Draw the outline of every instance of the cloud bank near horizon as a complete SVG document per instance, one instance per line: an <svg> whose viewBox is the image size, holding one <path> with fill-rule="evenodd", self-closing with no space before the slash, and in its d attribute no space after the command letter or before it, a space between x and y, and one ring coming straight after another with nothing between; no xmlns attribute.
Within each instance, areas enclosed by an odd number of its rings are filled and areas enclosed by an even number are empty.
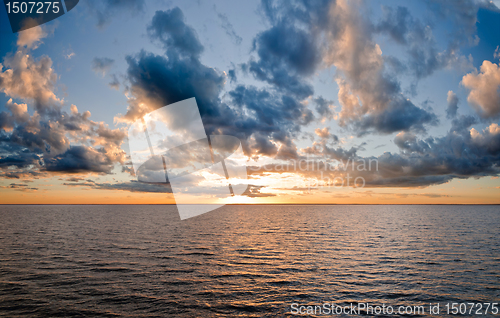
<svg viewBox="0 0 500 318"><path fill-rule="evenodd" d="M460 6L448 1L428 1L426 7L430 22L415 16L409 8L383 6L379 19L372 19L361 1L272 1L263 0L259 9L267 28L255 34L248 59L226 73L204 62L206 47L179 7L156 11L144 29L150 41L161 49L161 53L140 49L125 57L126 68L121 78L129 106L115 115L116 129L103 122L92 121L90 111L81 112L72 104L68 113L65 100L57 93L58 77L49 56L34 57L35 52L49 32L39 27L20 33L14 53L4 58L0 70L0 90L8 99L5 111L0 112L0 176L5 179L40 178L66 174L111 175L121 165L125 172L130 164L124 147L126 126L150 111L195 96L208 135L217 134L233 135L241 139L245 156L258 163L273 159L276 165L303 158L336 162L350 158L354 160L377 159L380 170L356 173L366 179L366 187L424 187L472 177L498 176L500 160L500 66L486 59L477 70L463 51L478 44L477 15L479 10L499 10L490 4L480 1L466 1ZM402 82L409 80L416 91L419 83L439 71L452 69L461 73L461 87L443 92L445 104L431 107L415 101L415 91L404 90ZM346 149L341 140L345 135L357 138L394 135L393 143L399 152L386 152L378 156L362 156L363 144ZM144 185L136 182L110 184L86 182L67 185L138 192L169 192L164 188ZM336 102L319 95L314 84L317 74L328 69L334 70L331 80L338 90ZM90 4L89 9L97 15L99 28L105 28L110 21L99 15L100 6L108 6L117 12L148 10L144 2L139 1L115 8L114 3ZM445 45L438 45L432 27L437 20L444 20L455 26ZM98 76L105 76L117 63L113 58L95 56L90 67ZM443 136L430 136L429 132L442 123L441 111L451 125ZM398 48L399 55L384 54L378 43L382 38ZM267 185L255 185L247 192L251 197L267 196L262 190ZM458 108L465 103L475 114L462 114ZM455 91L466 89L467 100L458 99ZM233 40L242 38L231 28L230 36ZM299 146L299 140L311 140L310 146ZM304 178L315 174L309 171L296 173ZM328 177L342 176L342 172L331 172ZM324 126L334 121L339 129ZM113 74L116 89L120 87L117 77ZM266 171L279 177L282 171ZM254 178L264 174L253 171ZM226 16L225 31L230 24ZM22 190L29 187L11 186Z"/></svg>

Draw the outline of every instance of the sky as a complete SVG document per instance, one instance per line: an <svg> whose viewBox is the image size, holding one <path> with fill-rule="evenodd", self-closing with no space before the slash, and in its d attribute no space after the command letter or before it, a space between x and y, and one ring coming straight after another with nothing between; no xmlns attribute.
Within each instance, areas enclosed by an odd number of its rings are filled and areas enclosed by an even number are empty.
<svg viewBox="0 0 500 318"><path fill-rule="evenodd" d="M72 10L51 22L13 34L4 9L0 7L0 204L159 204L176 203L170 183L147 182L133 166L129 141L129 128L146 115L169 104L195 97L206 135L231 135L240 139L242 156L236 164L247 167L246 192L224 199L208 191L193 196L202 203L382 204L500 204L500 10L500 1L433 0L421 1L215 1L82 1ZM194 178L192 186L201 189Z"/></svg>

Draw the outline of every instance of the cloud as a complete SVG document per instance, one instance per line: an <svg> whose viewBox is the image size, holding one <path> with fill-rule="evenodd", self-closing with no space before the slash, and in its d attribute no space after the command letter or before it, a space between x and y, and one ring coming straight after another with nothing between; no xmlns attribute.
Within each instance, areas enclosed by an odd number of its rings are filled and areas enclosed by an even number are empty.
<svg viewBox="0 0 500 318"><path fill-rule="evenodd" d="M452 127L447 134L441 137L430 137L422 139L410 132L401 132L395 137L394 142L399 149L399 153L386 152L378 157L363 157L358 154L359 147L353 147L349 150L341 147L334 148L320 142L316 142L310 147L298 150L299 160L287 160L282 163L255 167L249 166L248 170L252 178L263 180L270 178L276 183L282 174L285 181L292 172L299 180L305 181L309 179L332 181L337 177L345 179L350 178L351 182L357 178L363 178L366 187L405 187L409 188L424 187L445 183L457 178L466 179L471 177L478 178L488 176L498 176L500 172L500 127L495 122L482 131L469 127L478 121L472 116L461 116L453 119Z"/></svg>
<svg viewBox="0 0 500 318"><path fill-rule="evenodd" d="M113 156L107 153L105 149L96 149L84 146L71 146L63 153L48 159L45 159L45 170L53 172L60 172L71 173L88 172L103 173L107 174L111 173L111 169L113 168Z"/></svg>
<svg viewBox="0 0 500 318"><path fill-rule="evenodd" d="M76 54L71 48L71 47L63 52L63 56L65 59L69 60L75 56Z"/></svg>
<svg viewBox="0 0 500 318"><path fill-rule="evenodd" d="M28 168L32 166L36 167L40 167L43 163L41 155L24 150L25 151L20 151L16 153L11 153L6 155L2 154L0 157L0 168L7 169L12 167L23 168Z"/></svg>
<svg viewBox="0 0 500 318"><path fill-rule="evenodd" d="M329 120L333 118L334 114L334 110L333 101L331 101L327 100L320 96L314 99L314 103L316 104L316 108L315 109L321 117L322 120Z"/></svg>
<svg viewBox="0 0 500 318"><path fill-rule="evenodd" d="M221 23L221 26L234 44L239 45L241 44L242 40L242 39L235 31L233 26L229 21L227 15L221 13L217 13L217 15Z"/></svg>
<svg viewBox="0 0 500 318"><path fill-rule="evenodd" d="M51 110L61 106L64 101L56 97L54 92L57 79L57 75L52 68L52 60L46 56L41 57L38 61L22 50L18 50L12 57L8 57L4 59L4 65L0 64L0 91L13 98L18 98L28 102L33 102L36 110L41 114L44 114Z"/></svg>
<svg viewBox="0 0 500 318"><path fill-rule="evenodd" d="M195 97L198 105L207 134L223 134L235 136L242 140L244 152L249 156L260 155L276 155L279 148L283 153L293 154L292 136L298 132L301 126L310 122L314 119L313 113L307 109L306 105L295 98L270 89L259 89L253 86L238 85L227 93L227 103L222 101L220 97L227 79L224 73L201 63L199 56L203 48L194 30L186 25L181 10L175 8L165 12L157 11L148 29L153 40L161 40L165 49L165 55L157 55L143 51L126 58L128 65L126 79L129 84L129 106L125 115L116 118L122 122L131 122L151 111L172 103Z"/></svg>
<svg viewBox="0 0 500 318"><path fill-rule="evenodd" d="M474 45L478 40L474 36L476 29L476 17L479 6L472 1L465 1L458 5L454 2L444 1L427 1L428 21L423 22L413 17L408 8L400 6L394 8L386 6L382 6L383 17L373 28L375 32L386 34L393 40L405 48L407 61L403 62L418 80L431 75L436 71L443 68L453 66L464 69L472 67L470 61L459 53L459 47L464 44ZM443 21L453 24L453 31L449 37L446 49L439 51L433 32L436 24Z"/></svg>
<svg viewBox="0 0 500 318"><path fill-rule="evenodd" d="M223 103L220 97L226 79L225 74L200 62L200 58L203 48L194 29L187 25L181 10L177 8L166 11L157 11L148 28L148 33L152 40L159 41L165 50L165 55L157 55L143 51L127 58L128 67L126 78L130 98L127 113L117 120L130 122L159 107L192 97L196 97L207 133L222 133L234 135L242 140L245 154L249 156L284 156L281 158L296 158L298 154L293 140L303 127L314 120L314 116L304 100L315 93L307 80L319 69L333 65L337 69L336 78L339 89L339 99L342 109L339 114L341 126L355 130L359 134L374 132L384 134L403 131L412 133L425 131L426 127L437 123L437 117L431 111L418 107L402 94L399 81L387 69L389 59L383 58L380 48L373 40L373 27L352 5L340 0L335 3L325 2L311 4L263 1L262 11L271 24L270 28L258 34L254 40L254 51L257 55L241 68L271 86L260 88L238 84L229 93ZM335 115L331 102L320 97L311 99L323 121ZM408 41L408 34L403 34L400 41ZM237 80L233 71L231 81Z"/></svg>
<svg viewBox="0 0 500 318"><path fill-rule="evenodd" d="M429 145L424 141L418 140L416 135L406 132L401 132L395 137L394 142L400 149L404 151L410 152L424 153L425 151L430 149Z"/></svg>
<svg viewBox="0 0 500 318"><path fill-rule="evenodd" d="M92 60L91 64L92 70L97 74L101 74L99 75L105 76L108 71L109 73L109 71L114 63L114 60L109 58L98 58L96 57Z"/></svg>
<svg viewBox="0 0 500 318"><path fill-rule="evenodd" d="M230 69L232 70L229 70L227 74L229 78L231 83L237 82L237 80L236 71L234 69Z"/></svg>
<svg viewBox="0 0 500 318"><path fill-rule="evenodd" d="M144 0L94 0L90 1L85 1L88 9L92 14L96 16L97 20L97 27L102 30L106 25L110 23L112 17L116 17L118 15L126 13L130 14L131 16L135 16L139 13L144 12L145 7L146 5Z"/></svg>
<svg viewBox="0 0 500 318"><path fill-rule="evenodd" d="M83 178L75 177L69 177L71 178L67 178L66 181L73 182L78 182L83 180ZM60 180L62 180L61 178Z"/></svg>
<svg viewBox="0 0 500 318"><path fill-rule="evenodd" d="M467 100L474 108L481 118L497 117L500 113L500 70L499 65L486 60L484 60L480 68L480 72L475 71L466 75L462 78L461 84L465 87L470 90Z"/></svg>
<svg viewBox="0 0 500 318"><path fill-rule="evenodd" d="M423 186L442 183L446 182L454 178L467 178L473 176L478 177L490 175L494 176L499 174L498 165L500 161L500 130L496 124L492 125L481 133L472 128L470 131L465 127L459 131L451 131L444 137L421 140L411 135L398 135L395 142L404 152L398 155L384 154L378 158L380 167L380 176L369 183L375 185L399 185L403 184ZM388 172L384 173L384 168L393 173L392 177Z"/></svg>
<svg viewBox="0 0 500 318"><path fill-rule="evenodd" d="M452 125L450 131L451 132L457 133L461 133L468 129L470 127L478 122L476 118L476 117L468 115L464 116L463 114L462 116L456 117L452 120Z"/></svg>
<svg viewBox="0 0 500 318"><path fill-rule="evenodd" d="M477 12L480 8L484 8L490 10L492 9L489 4L490 1L483 1L469 0L458 2L451 0L432 0L427 2L427 9L426 14L430 17L432 22L439 20L444 20L453 25L452 32L448 34L448 50L457 48L461 45L467 44L470 45L476 45L479 40L476 35Z"/></svg>
<svg viewBox="0 0 500 318"><path fill-rule="evenodd" d="M203 46L200 42L196 33L193 28L185 24L183 12L177 7L167 11L156 11L151 23L148 27L148 33L151 38L152 39L160 41L166 49L173 50L179 54L187 54L194 57L198 57L204 50Z"/></svg>
<svg viewBox="0 0 500 318"><path fill-rule="evenodd" d="M7 101L5 106L10 112L10 114L6 112L0 112L0 129L3 129L7 131L11 131L15 127L15 123L19 123L21 124L25 123L29 120L30 116L28 112L27 104L18 104L13 102L12 98Z"/></svg>
<svg viewBox="0 0 500 318"><path fill-rule="evenodd" d="M253 155L263 154L267 156L272 156L276 154L277 143L284 145L280 150L283 156L286 152L296 158L293 142L291 141L292 137L298 133L303 125L310 123L314 118L312 113L304 104L289 96L271 92L267 90L249 86L238 85L235 89L229 92L230 97L233 105L239 109L244 110L248 117L243 117L235 122L234 130L237 134L240 130L241 139L246 139L254 134L250 143ZM245 154L249 155L248 150Z"/></svg>
<svg viewBox="0 0 500 318"><path fill-rule="evenodd" d="M30 187L26 184L12 183L8 186L0 186L0 188L7 189L13 189L18 191L29 192L33 192L38 190L39 189L34 187Z"/></svg>
<svg viewBox="0 0 500 318"><path fill-rule="evenodd" d="M48 32L40 26L35 26L33 27L28 29L20 32L18 37L17 44L19 47L23 47L23 46L29 49L35 49L40 45L41 41L41 39L46 37L48 34Z"/></svg>
<svg viewBox="0 0 500 318"><path fill-rule="evenodd" d="M115 163L123 163L125 159L125 154L121 147L125 134L121 129L110 129L103 123L97 123L89 120L90 113L86 112L81 115L73 104L72 113L54 111L49 115L42 116L36 113L31 117L25 113L22 105L15 108L14 104L11 108L12 119L10 122L13 127L11 132L0 132L0 142L5 150L5 156L0 150L0 166L8 167L27 168L31 166L41 171L76 172L85 171L103 173L110 173ZM72 143L77 143L81 146L72 146ZM2 111L0 118L7 113Z"/></svg>
<svg viewBox="0 0 500 318"><path fill-rule="evenodd" d="M315 129L315 132L320 138L325 139L329 138L331 135L329 131L329 128L326 127L322 129L319 128Z"/></svg>
<svg viewBox="0 0 500 318"><path fill-rule="evenodd" d="M330 8L330 31L328 32L329 42L328 52L324 58L327 63L335 66L344 77L337 77L337 84L339 88L338 98L342 107L339 124L345 127L351 127L361 134L371 131L383 133L390 133L403 130L411 130L424 131L424 124L434 124L437 120L435 115L414 105L411 101L402 94L399 82L392 76L385 73L385 64L380 47L371 38L371 26L358 11L353 3L340 0Z"/></svg>
<svg viewBox="0 0 500 318"><path fill-rule="evenodd" d="M262 193L261 190L262 189L266 187L264 186L248 185L247 189L243 194L242 192L242 196L255 197L271 197L276 196L275 194L271 193Z"/></svg>
<svg viewBox="0 0 500 318"><path fill-rule="evenodd" d="M355 130L359 136L370 132L387 134L403 130L424 131L426 125L437 123L437 117L430 111L418 107L402 94L397 74L389 73L386 64L391 67L395 65L391 59L385 59L379 46L373 39L375 28L359 8L359 2L340 1L323 1L311 3L282 1L263 1L262 10L271 24L271 28L258 34L253 44L260 59L248 62L248 69L256 78L272 85L275 89L295 96L300 100L312 95L314 91L307 81L308 77L321 68L334 66L336 70L336 81L339 88L338 99L342 108L339 114L339 126ZM327 109L321 105L318 109L323 118ZM389 26L379 29L389 33ZM404 36L400 34L399 40L405 42Z"/></svg>
<svg viewBox="0 0 500 318"><path fill-rule="evenodd" d="M285 94L294 96L298 99L302 100L314 94L314 90L308 79L324 65L322 58L322 42L324 38L320 32L321 28L324 28L328 15L329 1L319 1L311 3L300 1L261 1L261 11L272 26L268 29L261 32L254 38L253 49L257 54L257 59L251 58L249 62L244 65L244 70L248 70L257 79L271 84L273 88Z"/></svg>
<svg viewBox="0 0 500 318"><path fill-rule="evenodd" d="M316 48L316 45L307 32L304 31L284 22L279 23L270 29L260 33L254 41L254 48L257 52L259 59L248 63L248 70L259 80L268 82L278 89L289 94L296 96L300 99L304 99L314 93L313 87L302 78L306 76L312 75L321 60L319 52Z"/></svg>
<svg viewBox="0 0 500 318"><path fill-rule="evenodd" d="M493 123L488 127L481 133L477 131L477 130L473 128L469 131L473 142L477 147L481 149L485 149L489 154L495 155L500 152L500 128L498 124Z"/></svg>
<svg viewBox="0 0 500 318"><path fill-rule="evenodd" d="M456 117L458 108L458 104L459 100L456 94L452 91L448 91L447 98L447 103L448 103L446 111L447 117L448 119Z"/></svg>
<svg viewBox="0 0 500 318"><path fill-rule="evenodd" d="M120 88L120 81L119 81L117 76L115 75L117 74L112 74L111 77L112 77L112 81L109 83L108 84L110 87L116 90L119 90Z"/></svg>
<svg viewBox="0 0 500 318"><path fill-rule="evenodd" d="M135 192L158 193L172 193L171 189L170 184L164 183L163 184L157 183L147 183L139 182L135 180L131 180L130 182L110 183L97 183L90 180L82 183L64 183L65 186L85 187L89 187L94 189L105 190L113 190Z"/></svg>
<svg viewBox="0 0 500 318"><path fill-rule="evenodd" d="M416 106L405 94L398 77L404 73L409 74L417 81L444 67L467 62L459 53L458 46L474 40L477 6L467 2L462 6L428 3L429 8L437 7L435 14L448 18L459 30L451 35L445 49L439 51L432 34L433 24L414 19L406 8L385 8L381 21L373 24L359 7L364 3L339 0L313 2L263 1L261 9L269 25L255 36L251 56L238 70L258 80L256 85L243 85L234 70L224 73L202 62L203 46L194 28L188 25L180 8L156 12L147 29L150 39L160 44L164 50L160 55L142 50L126 57L127 71L122 80L129 104L125 115L116 117L119 122L129 123L162 106L192 97L196 98L207 134L228 134L241 138L246 156L252 157L267 156L287 161L308 156L333 161L346 160L350 158L379 160L378 171L354 171L355 176L363 176L370 187L420 187L446 182L455 178L479 177L498 174L499 155L498 126L492 124L482 131L470 127L478 121L473 116L457 116L458 98L452 91L448 92L447 116L453 121L450 131L443 137L421 138L417 135L438 120L430 108ZM0 70L0 90L10 98L4 112L0 112L0 167L2 175L9 178L66 173L110 173L116 164L124 164L126 158L121 146L125 136L122 129L111 129L103 123L91 121L89 112L80 112L74 104L68 112L63 110L63 101L55 95L57 76L48 57L34 59L29 53L44 36L36 33L18 39L19 51L4 62ZM327 127L314 130L317 136L312 146L299 150L295 143L304 127L315 120L315 114L323 121L339 118L339 125L361 135L369 133L396 134L394 141L400 153L385 153L378 157L360 157L361 147L345 148L327 142L339 140ZM468 100L482 117L493 117L499 114L497 64L485 61L480 71L465 75L461 83L471 91ZM339 90L338 95L340 111L336 113L332 101L315 96L310 80L319 71L331 67ZM138 183L98 183L73 179L68 185L138 192L170 192L169 186ZM122 11L143 10L144 1L105 1L91 3L95 8ZM385 55L375 40L381 33L404 47L405 55L400 59ZM104 75L110 71L114 60L94 58L91 66L96 73ZM236 44L242 42L225 15L218 14L222 26ZM269 196L273 194L261 193L262 185L248 187L247 196ZM120 89L120 82L113 73L110 87ZM102 17L99 23L102 27L110 19ZM328 176L342 175L347 172L335 171ZM302 176L311 176L318 173L309 171ZM228 89L225 85L228 79L233 83Z"/></svg>
<svg viewBox="0 0 500 318"><path fill-rule="evenodd" d="M52 61L48 56L43 56L37 60L32 57L28 49L20 48L13 56L5 59L5 63L0 70L0 89L9 99L6 104L7 111L0 112L0 174L7 178L38 177L48 176L52 173L79 172L110 173L115 164L125 163L125 152L120 148L126 133L119 129L111 129L104 123L90 120L91 113L87 111L80 113L75 105L71 105L69 114L62 109L63 101L56 96L55 91L57 75L52 68ZM15 103L12 98L21 99L27 103ZM31 115L29 110L32 106L34 111Z"/></svg>
<svg viewBox="0 0 500 318"><path fill-rule="evenodd" d="M166 11L157 11L148 28L148 33L152 40L158 40L163 44L166 51L165 55L157 55L143 51L134 56L126 56L128 67L125 78L130 84L129 92L132 96L126 114L122 117L117 117L117 121L134 121L151 111L172 103L195 96L202 116L218 117L221 113L222 107L220 103L219 95L225 82L224 74L201 63L198 56L204 50L194 29L185 24L182 11L178 8Z"/></svg>
<svg viewBox="0 0 500 318"><path fill-rule="evenodd" d="M396 144L407 152L405 158L408 161L410 169L407 174L417 176L440 176L448 178L493 175L499 174L498 165L500 158L500 130L496 124L493 124L481 133L476 131L473 127L470 131L465 128L459 131L450 131L446 136L438 138L429 138L426 140L421 140L411 137L405 139L405 143Z"/></svg>
<svg viewBox="0 0 500 318"><path fill-rule="evenodd" d="M123 119L131 121L141 117L151 111L169 104L195 96L202 116L210 115L217 118L220 113L219 104L220 106L219 94L224 84L224 75L211 68L204 65L197 59L185 59L174 54L167 57L141 51L137 56L128 56L126 59L128 66L126 77L131 84L130 91L133 97Z"/></svg>

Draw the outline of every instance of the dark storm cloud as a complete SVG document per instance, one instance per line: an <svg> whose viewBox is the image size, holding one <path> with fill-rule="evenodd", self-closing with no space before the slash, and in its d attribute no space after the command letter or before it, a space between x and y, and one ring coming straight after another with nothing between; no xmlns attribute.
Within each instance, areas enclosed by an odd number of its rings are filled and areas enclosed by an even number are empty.
<svg viewBox="0 0 500 318"><path fill-rule="evenodd" d="M2 156L0 148L0 166L15 166L19 168L27 167L37 162L36 167L43 171L92 172L109 173L115 163L124 162L124 153L120 148L125 135L120 129L112 130L102 123L97 123L89 120L90 113L78 113L75 106L70 114L63 112L53 111L51 116L33 116L24 122L12 121L15 126L9 133L2 131L0 135L0 141L4 146L9 148L9 156ZM89 138L96 147L86 146L71 146L71 140L77 140L84 143Z"/></svg>
<svg viewBox="0 0 500 318"><path fill-rule="evenodd" d="M493 123L480 132L470 127L479 121L473 116L460 116L453 119L451 128L447 134L441 137L430 137L423 139L410 132L401 132L395 137L394 142L399 149L400 153L393 153L387 152L377 157L363 157L358 154L362 147L353 147L348 150L341 147L329 147L325 142L316 142L311 146L301 150L298 154L306 154L299 159L305 161L298 166L296 161L287 160L282 164L276 164L259 167L247 167L251 175L268 175L293 172L303 177L330 180L339 177L345 179L349 176L353 180L361 176L366 182L365 187L424 187L448 182L455 178L466 179L471 177L478 178L488 176L498 176L500 172L500 125Z"/></svg>
<svg viewBox="0 0 500 318"><path fill-rule="evenodd" d="M301 125L305 125L311 122L313 118L312 112L304 107L300 102L295 99L285 95L275 94L264 89L259 89L255 87L239 85L233 90L228 93L234 104L238 107L247 109L252 114L259 126L259 132L274 132L279 131L281 125L286 125L292 131L299 131Z"/></svg>
<svg viewBox="0 0 500 318"><path fill-rule="evenodd" d="M306 2L302 1L262 1L261 8L272 27L256 35L254 47L259 59L249 61L247 68L256 78L271 84L278 90L286 90L300 98L309 95L307 77L322 66L335 66L339 75L336 80L340 88L339 99L341 106L339 125L353 129L359 135L372 132L387 133L402 131L424 131L427 125L437 124L437 118L431 110L418 107L402 94L398 77L409 71L415 80L414 91L419 80L445 67L452 67L465 70L471 67L471 60L460 54L460 47L477 45L476 26L478 9L492 6L483 1L426 1L426 21L415 18L405 6L382 7L383 15L379 21L372 22L355 3L343 1ZM406 52L400 57L384 56L374 41L375 34L384 34L403 47ZM445 21L453 26L446 42L438 44L433 34L439 21ZM471 96L471 99L484 117L492 112L494 103ZM452 98L447 115L453 117L456 104Z"/></svg>
<svg viewBox="0 0 500 318"><path fill-rule="evenodd" d="M227 114L228 109L222 106L219 98L225 79L224 74L202 64L199 59L199 55L204 50L194 29L185 24L182 12L178 7L167 11L157 11L147 30L152 40L159 40L164 46L167 53L163 56L142 51L135 56L127 56L126 60L128 64L127 78L131 85L131 93L136 97L130 106L124 118L128 120L134 120L153 110L175 102L195 96L202 116L208 116L214 118ZM145 103L150 106L143 107L140 103ZM231 120L233 115L229 113L230 117L224 120Z"/></svg>
<svg viewBox="0 0 500 318"><path fill-rule="evenodd" d="M202 53L204 49L198 38L197 34L193 28L185 24L184 20L184 16L181 10L177 7L167 11L156 11L151 23L148 27L148 31L151 38L160 41L166 49L174 50L180 54L186 54L190 56L197 57Z"/></svg>
<svg viewBox="0 0 500 318"><path fill-rule="evenodd" d="M111 184L112 183L96 183L93 187L97 189L114 190L118 190L134 192L165 193L172 193L172 190L169 184L155 184L132 181L128 183L127 182Z"/></svg>
<svg viewBox="0 0 500 318"><path fill-rule="evenodd" d="M311 122L314 118L312 112L300 102L289 96L283 95L254 87L239 85L233 90L229 92L232 103L237 109L244 109L249 116L241 120L236 121L234 129L237 131L244 131L247 137L253 134L253 138L249 142L251 149L247 153L251 152L268 156L275 156L277 149L276 141L282 145L281 152L287 151L292 157L296 157L295 151L295 147L290 139L301 130L301 126L305 125Z"/></svg>
<svg viewBox="0 0 500 318"><path fill-rule="evenodd" d="M36 179L47 176L47 174L45 173L33 170L0 170L0 175L2 178L9 179Z"/></svg>
<svg viewBox="0 0 500 318"><path fill-rule="evenodd" d="M7 68L0 73L0 89L10 98L6 104L7 111L0 112L0 174L7 178L14 178L48 176L50 172L87 172L110 173L115 163L123 163L125 155L121 147L125 134L119 129L114 130L110 129L102 122L95 122L89 119L91 115L88 111L80 113L75 105L70 105L70 113L62 110L62 100L58 99L54 92L56 85L57 75L52 68L52 60L45 56L37 60L32 58L28 50L22 48L6 61ZM25 101L34 106L35 111L32 116L28 111L28 104L20 104L13 102L12 98L18 98ZM108 60L102 60L96 65L102 71L110 64ZM71 143L77 143L81 145L71 147Z"/></svg>
<svg viewBox="0 0 500 318"><path fill-rule="evenodd" d="M397 178L404 178L408 181L412 179L421 182L426 179L429 184L445 182L453 178L467 178L473 176L495 176L499 174L500 152L500 130L497 125L493 124L482 132L478 132L474 129L457 131L451 131L444 137L435 138L429 137L425 141L412 136L402 135L394 142L404 151L399 156L401 160L400 168L404 167L405 175ZM385 163L386 158L382 156L380 161L381 165ZM386 178L379 183L389 183L390 179ZM461 120L466 121L471 119L463 116Z"/></svg>
<svg viewBox="0 0 500 318"><path fill-rule="evenodd" d="M337 71L336 77L339 88L338 96L342 109L339 114L339 124L344 127L348 127L360 135L372 132L389 133L405 130L424 131L425 125L437 123L437 118L433 113L416 106L407 98L403 96L397 76L403 65L399 60L383 57L379 47L373 39L374 26L354 3L343 1L324 1L318 2L296 1L262 1L262 9L271 24L271 28L258 34L254 45L259 60L248 62L248 69L256 78L271 84L278 90L287 91L302 100L314 93L307 82L307 78L321 67L335 66ZM402 10L401 20L389 21L379 28L381 32L392 32L399 42L406 42L406 11ZM323 107L324 103L320 103L317 110L323 117L328 109ZM399 24L404 25L403 30L396 30ZM390 75L389 69L393 71Z"/></svg>
<svg viewBox="0 0 500 318"><path fill-rule="evenodd" d="M357 157L357 151L360 149L357 147L352 147L349 149L345 149L342 147L330 147L324 143L314 143L313 146L302 149L305 154L310 155L319 155L323 156L327 159L331 159L339 161L346 161Z"/></svg>
<svg viewBox="0 0 500 318"><path fill-rule="evenodd" d="M424 125L429 123L434 124L438 124L437 116L416 106L408 100L401 98L395 98L395 100L390 103L388 109L365 116L353 124L362 130L360 134L366 133L368 129L372 128L379 132L388 134L399 131L413 130L422 132L425 131Z"/></svg>
<svg viewBox="0 0 500 318"><path fill-rule="evenodd" d="M22 151L17 153L9 154L4 155L0 154L0 168L6 168L11 167L24 168L28 167L32 165L39 166L42 164L41 155L35 154L28 151Z"/></svg>
<svg viewBox="0 0 500 318"><path fill-rule="evenodd" d="M37 46L19 44L28 40L19 41L16 53L5 58L0 69L0 89L9 99L5 105L7 110L0 113L0 174L7 178L37 177L49 175L48 171L67 172L81 171L109 173L115 163L124 163L125 154L120 148L125 134L118 129L112 131L104 123L95 122L89 119L91 115L88 111L80 113L75 105L70 105L70 113L62 110L63 100L58 98L55 94L58 76L52 67L52 60L45 55L38 59L33 58L31 52ZM111 59L94 59L94 67L103 73L112 63ZM44 32L40 30L32 35L29 42L37 41ZM15 103L13 97L27 102L25 103ZM33 115L28 110L28 104L33 107ZM82 146L70 147L71 143L77 143Z"/></svg>
<svg viewBox="0 0 500 318"><path fill-rule="evenodd" d="M500 172L499 166L500 162L500 130L497 124L493 124L482 132L471 129L450 130L446 136L436 138L430 137L424 140L418 138L414 135L407 133L400 133L395 139L396 145L403 151L399 154L393 154L387 153L377 158L379 163L379 172L372 174L368 174L367 184L373 186L402 186L413 187L444 183L455 178L463 178L489 176L497 176ZM457 120L465 127L474 123L474 118L463 116Z"/></svg>
<svg viewBox="0 0 500 318"><path fill-rule="evenodd" d="M254 87L239 85L228 93L232 103L228 104L221 101L220 97L226 78L224 74L200 62L199 55L203 48L194 30L185 24L182 12L177 8L164 12L158 10L148 30L153 40L161 40L165 47L165 55L157 55L143 51L136 55L126 57L128 65L127 78L132 96L128 110L121 120L132 121L157 108L195 96L207 134L224 134L236 136L242 140L245 154L260 154L271 155L277 151L276 141L290 144L291 136L300 130L300 126L313 121L313 114L299 100L271 89L258 89Z"/></svg>
<svg viewBox="0 0 500 318"><path fill-rule="evenodd" d="M301 101L315 93L307 78L324 65L335 65L338 71L339 98L342 109L339 114L341 126L350 128L360 135L371 132L388 133L403 131L425 131L425 125L437 124L437 117L430 111L418 107L402 94L399 82L392 74L388 74L380 50L372 38L373 26L348 5L344 7L332 2L286 2L263 1L262 10L271 24L270 28L258 34L254 40L254 47L257 57L244 65L242 69L251 73L258 79L270 84L269 88L258 89L251 86L238 85L228 93L232 101L227 104L221 101L220 97L226 78L223 74L199 61L203 48L194 29L187 25L180 8L157 12L147 30L153 40L161 42L165 49L165 55L156 55L142 51L137 55L127 57L128 68L127 78L130 83L130 91L135 98L130 101L129 109L123 119L129 121L137 119L153 109L191 97L196 97L207 132L229 133L244 140L244 148L247 155L253 152L269 155L277 150L278 136L285 135L282 139L292 154L294 146L290 141L303 125L312 121L314 115ZM329 104L320 97L313 100L320 118L332 118L334 113ZM408 27L404 27L400 36L389 30L394 21L388 21L378 32L392 32L401 44L408 40ZM352 46L346 46L345 36L353 36ZM406 12L399 24L406 23L408 19ZM236 82L235 72L229 74L231 81ZM398 68L391 67L396 73Z"/></svg>
<svg viewBox="0 0 500 318"><path fill-rule="evenodd" d="M257 79L267 82L282 91L296 96L300 99L304 99L313 94L314 91L311 85L307 83L304 77L311 75L321 61L321 57L314 41L308 33L284 22L281 22L270 29L260 33L254 41L254 48L257 52L259 57L258 61L250 61L248 64L248 69Z"/></svg>
<svg viewBox="0 0 500 318"><path fill-rule="evenodd" d="M113 166L113 163L107 154L104 149L95 149L90 147L80 146L71 146L68 150L61 154L49 159L45 159L45 167L47 171L73 173L85 172L106 173L110 173Z"/></svg>
<svg viewBox="0 0 500 318"><path fill-rule="evenodd" d="M142 51L137 55L126 57L128 65L127 78L131 84L131 91L137 99L137 103L130 106L125 118L132 120L144 115L150 111L172 103L196 96L201 115L212 117L213 119L220 118L223 113L229 113L230 117L227 117L223 120L231 120L235 117L220 102L219 95L225 80L224 76L212 68L206 66L196 59L184 59L175 54L165 57ZM139 104L146 100L151 107L145 110Z"/></svg>
<svg viewBox="0 0 500 318"><path fill-rule="evenodd" d="M453 132L462 133L467 130L473 125L478 123L478 121L475 117L468 115L461 115L463 116L455 117L452 121L452 125L450 131L451 132Z"/></svg>
<svg viewBox="0 0 500 318"><path fill-rule="evenodd" d="M57 153L65 150L69 144L69 141L65 135L65 130L58 127L51 127L49 121L32 121L28 123L19 125L14 128L10 134L3 134L0 140L6 142L15 144L26 148L36 153L41 152L48 152Z"/></svg>
<svg viewBox="0 0 500 318"><path fill-rule="evenodd" d="M410 133L400 133L395 137L394 142L401 150L405 151L423 153L428 150L430 149L429 144L422 140L418 140L416 136Z"/></svg>
<svg viewBox="0 0 500 318"><path fill-rule="evenodd" d="M253 49L257 54L257 59L251 58L249 62L243 65L243 70L249 71L255 78L269 84L275 89L282 93L295 96L298 100L302 100L314 94L314 90L308 79L323 65L322 51L323 47L321 29L327 27L328 21L328 11L331 1L281 1L263 0L260 7L263 16L272 24L270 28L259 33L253 40Z"/></svg>
<svg viewBox="0 0 500 318"><path fill-rule="evenodd" d="M258 34L254 40L253 49L257 53L258 59L249 61L246 66L249 71L259 80L267 82L277 89L288 94L292 94L299 99L304 99L314 94L314 89L307 80L323 64L321 34L317 31L327 25L329 1L261 1L261 10L271 24L270 28Z"/></svg>

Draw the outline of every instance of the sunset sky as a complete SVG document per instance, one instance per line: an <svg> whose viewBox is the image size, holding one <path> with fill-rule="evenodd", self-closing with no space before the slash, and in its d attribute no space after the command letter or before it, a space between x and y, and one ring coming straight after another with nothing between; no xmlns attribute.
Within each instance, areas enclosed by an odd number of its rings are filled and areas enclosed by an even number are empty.
<svg viewBox="0 0 500 318"><path fill-rule="evenodd" d="M0 204L154 204L175 203L169 184L139 183L131 162L127 133L130 125L148 113L163 106L195 97L207 135L230 135L240 139L248 171L248 190L242 195L223 200L206 194L202 199L208 203L455 204L500 204L500 1L262 1L112 1L81 1L71 12L41 26L13 34L4 9L0 7ZM339 186L338 181L349 177L363 179L364 186ZM313 180L336 180L334 185L317 184ZM358 164L376 162L370 169L359 169ZM355 161L355 168L342 166ZM304 169L297 167L300 162L306 163Z"/></svg>

